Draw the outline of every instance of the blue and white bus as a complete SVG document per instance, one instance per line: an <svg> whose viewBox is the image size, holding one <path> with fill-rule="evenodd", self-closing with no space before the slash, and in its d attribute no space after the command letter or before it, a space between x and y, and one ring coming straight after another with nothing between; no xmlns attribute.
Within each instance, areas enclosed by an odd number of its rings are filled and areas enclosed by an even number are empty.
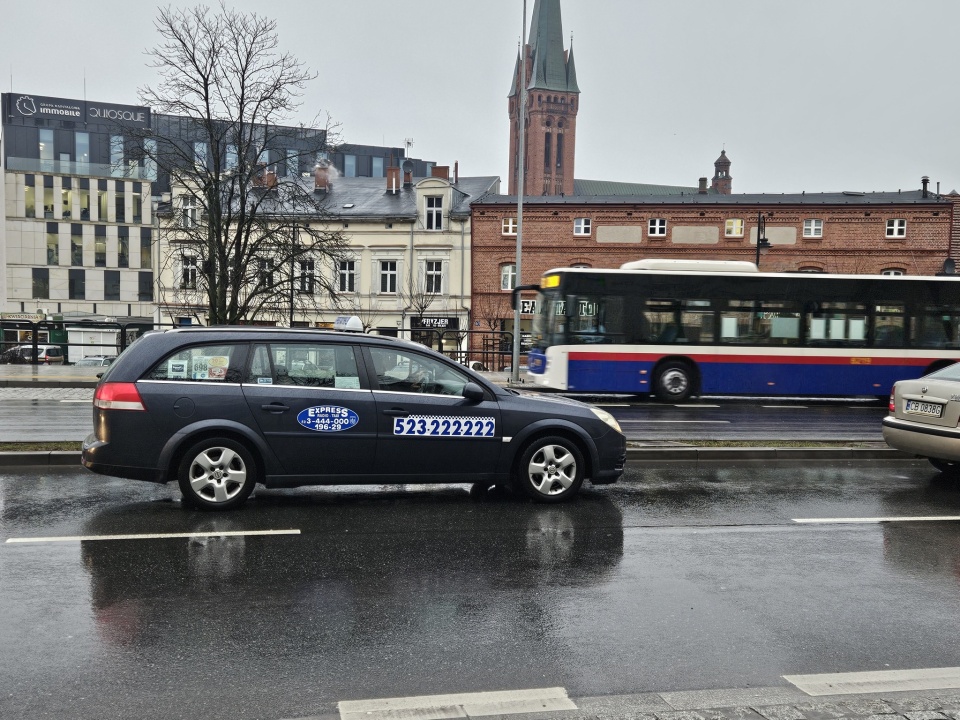
<svg viewBox="0 0 960 720"><path fill-rule="evenodd" d="M885 398L896 380L918 377L960 359L960 276L879 276L802 273L761 273L749 262L647 259L625 264L619 269L564 268L547 271L541 279L528 370L534 385L566 391L654 394L660 399L677 402L698 394L834 396L868 395Z"/></svg>

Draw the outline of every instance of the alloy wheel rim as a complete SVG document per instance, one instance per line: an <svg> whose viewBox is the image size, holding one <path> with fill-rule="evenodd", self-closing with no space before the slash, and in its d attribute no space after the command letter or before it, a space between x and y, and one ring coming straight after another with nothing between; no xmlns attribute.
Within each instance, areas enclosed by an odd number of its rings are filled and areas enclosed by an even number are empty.
<svg viewBox="0 0 960 720"><path fill-rule="evenodd" d="M189 469L189 481L191 487L198 497L213 503L225 503L239 494L247 479L247 468L241 456L234 450L224 447L213 447L203 451L194 458Z"/></svg>
<svg viewBox="0 0 960 720"><path fill-rule="evenodd" d="M538 450L532 457L528 466L528 478L535 490L542 495L549 496L561 494L571 487L576 477L577 468L576 461L573 455L568 449L558 445L546 445Z"/></svg>

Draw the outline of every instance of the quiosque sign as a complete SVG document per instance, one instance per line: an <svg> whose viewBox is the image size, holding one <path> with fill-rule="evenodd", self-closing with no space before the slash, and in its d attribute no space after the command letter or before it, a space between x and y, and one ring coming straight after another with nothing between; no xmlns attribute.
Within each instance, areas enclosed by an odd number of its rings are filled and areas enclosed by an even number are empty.
<svg viewBox="0 0 960 720"><path fill-rule="evenodd" d="M304 409L297 415L297 420L300 425L310 430L321 432L339 432L353 427L360 421L357 413L347 407L326 405L324 406L316 406Z"/></svg>

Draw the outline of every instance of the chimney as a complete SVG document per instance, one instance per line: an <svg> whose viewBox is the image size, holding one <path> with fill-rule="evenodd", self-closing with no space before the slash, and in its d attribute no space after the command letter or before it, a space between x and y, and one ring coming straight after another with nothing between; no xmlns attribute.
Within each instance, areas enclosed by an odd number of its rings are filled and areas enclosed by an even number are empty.
<svg viewBox="0 0 960 720"><path fill-rule="evenodd" d="M431 172L431 176L437 178L441 178L445 180L449 180L449 173L450 169L449 166L433 166Z"/></svg>
<svg viewBox="0 0 960 720"><path fill-rule="evenodd" d="M454 184L458 183L459 179L459 162L455 160L454 169Z"/></svg>
<svg viewBox="0 0 960 720"><path fill-rule="evenodd" d="M408 170L404 168L403 177L403 187L408 188L412 187L412 168Z"/></svg>
<svg viewBox="0 0 960 720"><path fill-rule="evenodd" d="M699 180L698 194L707 194L707 178L702 176Z"/></svg>
<svg viewBox="0 0 960 720"><path fill-rule="evenodd" d="M921 180L922 184L922 198L928 198L928 192L929 176L922 176Z"/></svg>
<svg viewBox="0 0 960 720"><path fill-rule="evenodd" d="M253 186L266 189L272 189L276 187L278 183L278 179L275 171L268 169L265 164L261 163L256 173L253 178Z"/></svg>
<svg viewBox="0 0 960 720"><path fill-rule="evenodd" d="M316 164L314 172L315 186L315 192L322 192L326 193L332 191L332 185L329 170L329 163L326 161L321 161Z"/></svg>
<svg viewBox="0 0 960 720"><path fill-rule="evenodd" d="M392 166L387 168L387 192L395 194L400 190L400 175L401 171L399 167Z"/></svg>

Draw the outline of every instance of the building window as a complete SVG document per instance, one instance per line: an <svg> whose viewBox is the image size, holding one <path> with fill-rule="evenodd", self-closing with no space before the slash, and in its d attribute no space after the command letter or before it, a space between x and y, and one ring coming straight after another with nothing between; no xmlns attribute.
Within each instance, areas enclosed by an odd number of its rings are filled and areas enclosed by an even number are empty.
<svg viewBox="0 0 960 720"><path fill-rule="evenodd" d="M32 268L32 298L37 299L49 299L49 268Z"/></svg>
<svg viewBox="0 0 960 720"><path fill-rule="evenodd" d="M337 262L337 277L338 291L343 292L352 293L356 292L356 262L353 260L342 260Z"/></svg>
<svg viewBox="0 0 960 720"><path fill-rule="evenodd" d="M371 173L372 177L380 178L385 177L384 162L384 158L380 157L372 157L372 168Z"/></svg>
<svg viewBox="0 0 960 720"><path fill-rule="evenodd" d="M90 136L88 132L75 132L75 159L78 174L87 174L89 171L90 155Z"/></svg>
<svg viewBox="0 0 960 720"><path fill-rule="evenodd" d="M109 301L120 301L120 272L115 270L108 270L104 272L104 300Z"/></svg>
<svg viewBox="0 0 960 720"><path fill-rule="evenodd" d="M299 151L296 149L287 149L286 154L286 166L287 176L295 177L299 177Z"/></svg>
<svg viewBox="0 0 960 720"><path fill-rule="evenodd" d="M380 261L379 265L380 269L380 293L393 294L397 293L398 263L394 259L389 261Z"/></svg>
<svg viewBox="0 0 960 720"><path fill-rule="evenodd" d="M143 179L150 181L156 181L158 176L157 173L157 140L148 138L144 140Z"/></svg>
<svg viewBox="0 0 960 720"><path fill-rule="evenodd" d="M504 291L513 290L516 285L516 264L510 263L512 264L504 264L500 266L500 289Z"/></svg>
<svg viewBox="0 0 960 720"><path fill-rule="evenodd" d="M574 236L589 236L591 233L591 218L576 218L574 221Z"/></svg>
<svg viewBox="0 0 960 720"><path fill-rule="evenodd" d="M74 300L85 300L85 271L81 269L77 270L72 269L68 271L69 285L69 299Z"/></svg>
<svg viewBox="0 0 960 720"><path fill-rule="evenodd" d="M544 167L548 172L552 169L551 162L552 140L552 133L545 133L544 140Z"/></svg>
<svg viewBox="0 0 960 720"><path fill-rule="evenodd" d="M47 234L46 238L47 252L47 265L59 265L59 235L57 223L47 223Z"/></svg>
<svg viewBox="0 0 960 720"><path fill-rule="evenodd" d="M564 134L558 134L556 138L556 149L555 153L556 159L556 168L559 172L563 167L563 162ZM559 129L563 127L561 120L558 124Z"/></svg>
<svg viewBox="0 0 960 720"><path fill-rule="evenodd" d="M259 270L259 283L262 288L267 289L274 287L274 262L273 258L261 258L258 260Z"/></svg>
<svg viewBox="0 0 960 720"><path fill-rule="evenodd" d="M118 267L125 268L129 268L129 228L121 227L118 230Z"/></svg>
<svg viewBox="0 0 960 720"><path fill-rule="evenodd" d="M238 153L236 144L228 144L226 147L224 169L229 172L237 169L238 165Z"/></svg>
<svg viewBox="0 0 960 720"><path fill-rule="evenodd" d="M315 261L310 259L298 261L300 271L298 279L298 292L309 294L314 294L316 289Z"/></svg>
<svg viewBox="0 0 960 720"><path fill-rule="evenodd" d="M440 294L442 291L442 280L443 278L442 261L425 261L425 290L427 294Z"/></svg>
<svg viewBox="0 0 960 720"><path fill-rule="evenodd" d="M95 267L106 267L106 241L105 232L106 228L103 226L97 226L95 230L103 230L103 234L96 234L94 245L95 253Z"/></svg>
<svg viewBox="0 0 960 720"><path fill-rule="evenodd" d="M153 272L138 272L138 301L153 301Z"/></svg>
<svg viewBox="0 0 960 720"><path fill-rule="evenodd" d="M83 250L82 227L80 224L71 224L71 259L70 264L74 266L83 266Z"/></svg>
<svg viewBox="0 0 960 720"><path fill-rule="evenodd" d="M36 218L36 194L34 186L31 184L25 185L25 217L30 218ZM31 181L34 176L28 176Z"/></svg>
<svg viewBox="0 0 960 720"><path fill-rule="evenodd" d="M122 177L124 174L124 137L121 135L110 135L110 154L111 174L116 177Z"/></svg>
<svg viewBox="0 0 960 720"><path fill-rule="evenodd" d="M725 237L736 238L744 236L744 223L743 219L727 219L725 223Z"/></svg>
<svg viewBox="0 0 960 720"><path fill-rule="evenodd" d="M648 223L648 235L651 237L662 237L666 236L667 220L662 218L651 218Z"/></svg>
<svg viewBox="0 0 960 720"><path fill-rule="evenodd" d="M185 194L180 196L181 204L181 214L180 223L182 228L189 229L197 227L200 216L200 207L196 196Z"/></svg>
<svg viewBox="0 0 960 720"><path fill-rule="evenodd" d="M141 233L140 244L141 268L152 268L152 237L151 230L147 228L142 228ZM151 300L152 298L152 289L151 291Z"/></svg>
<svg viewBox="0 0 960 720"><path fill-rule="evenodd" d="M426 229L439 231L443 229L442 200L444 199L440 196L430 196L426 198Z"/></svg>
<svg viewBox="0 0 960 720"><path fill-rule="evenodd" d="M801 266L798 270L799 272L808 273L820 273L824 272L822 268L813 266Z"/></svg>
<svg viewBox="0 0 960 720"><path fill-rule="evenodd" d="M197 287L197 256L184 254L181 258L181 274L180 289L195 290Z"/></svg>
<svg viewBox="0 0 960 720"><path fill-rule="evenodd" d="M905 275L905 270L898 268L886 268L881 271L880 275L899 276Z"/></svg>
<svg viewBox="0 0 960 720"><path fill-rule="evenodd" d="M357 177L357 159L355 155L344 155L344 177Z"/></svg>
<svg viewBox="0 0 960 720"><path fill-rule="evenodd" d="M886 223L886 238L901 238L906 236L906 219L889 219Z"/></svg>
<svg viewBox="0 0 960 720"><path fill-rule="evenodd" d="M54 172L54 131L51 129L45 129L41 128L39 131L39 157L41 170L47 172Z"/></svg>
<svg viewBox="0 0 960 720"><path fill-rule="evenodd" d="M517 234L517 217L502 218L502 235L513 236Z"/></svg>
<svg viewBox="0 0 960 720"><path fill-rule="evenodd" d="M821 238L823 234L823 221L819 219L805 219L803 225L803 238Z"/></svg>
<svg viewBox="0 0 960 720"><path fill-rule="evenodd" d="M194 161L195 164L198 169L205 169L208 165L208 144L205 142L198 141L193 143Z"/></svg>

